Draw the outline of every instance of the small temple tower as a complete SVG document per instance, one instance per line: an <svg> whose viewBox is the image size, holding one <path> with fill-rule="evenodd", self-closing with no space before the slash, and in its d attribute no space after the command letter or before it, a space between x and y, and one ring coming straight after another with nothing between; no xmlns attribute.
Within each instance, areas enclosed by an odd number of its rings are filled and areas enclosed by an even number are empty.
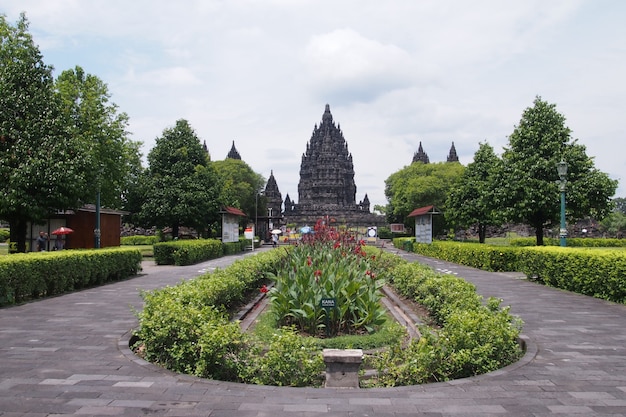
<svg viewBox="0 0 626 417"><path fill-rule="evenodd" d="M242 159L240 155L235 146L235 143L233 139L231 150L230 148L230 150L226 158L241 160Z"/></svg>
<svg viewBox="0 0 626 417"><path fill-rule="evenodd" d="M267 201L267 206L268 212L267 214L270 219L275 218L280 218L282 211L282 196L280 192L272 170L269 178L266 185L264 193L265 197Z"/></svg>
<svg viewBox="0 0 626 417"><path fill-rule="evenodd" d="M452 146L451 147L447 158L447 162L459 162L459 160L455 147L454 142L452 142Z"/></svg>
<svg viewBox="0 0 626 417"><path fill-rule="evenodd" d="M414 154L412 162L414 163L417 162L421 162L425 164L429 164L429 159L428 155L424 152L421 141L420 140L418 151Z"/></svg>

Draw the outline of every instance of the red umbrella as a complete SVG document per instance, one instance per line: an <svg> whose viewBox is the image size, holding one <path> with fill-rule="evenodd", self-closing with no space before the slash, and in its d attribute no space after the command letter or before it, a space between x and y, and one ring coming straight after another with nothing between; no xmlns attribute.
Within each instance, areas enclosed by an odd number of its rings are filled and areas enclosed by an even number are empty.
<svg viewBox="0 0 626 417"><path fill-rule="evenodd" d="M51 234L56 235L66 235L74 232L74 230L70 228L66 227L61 227L51 232Z"/></svg>

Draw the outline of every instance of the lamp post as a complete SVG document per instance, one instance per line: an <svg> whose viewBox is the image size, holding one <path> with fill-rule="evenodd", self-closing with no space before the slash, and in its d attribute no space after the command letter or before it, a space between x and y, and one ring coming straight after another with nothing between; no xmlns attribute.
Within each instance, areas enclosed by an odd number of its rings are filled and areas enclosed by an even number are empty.
<svg viewBox="0 0 626 417"><path fill-rule="evenodd" d="M559 233L560 241L560 246L565 248L566 244L566 239L567 233L565 215L566 200L565 197L566 189L567 163L563 160L557 164L557 170L560 180L559 184L560 196L560 229Z"/></svg>

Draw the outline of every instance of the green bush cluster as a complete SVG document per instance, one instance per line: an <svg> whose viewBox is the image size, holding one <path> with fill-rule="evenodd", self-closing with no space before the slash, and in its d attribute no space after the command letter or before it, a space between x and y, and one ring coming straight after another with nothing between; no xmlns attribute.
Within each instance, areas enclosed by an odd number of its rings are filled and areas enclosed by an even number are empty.
<svg viewBox="0 0 626 417"><path fill-rule="evenodd" d="M626 256L623 251L614 250L592 251L580 249L553 247L533 247L525 249L519 261L519 270L529 277L554 287L619 303L626 303Z"/></svg>
<svg viewBox="0 0 626 417"><path fill-rule="evenodd" d="M145 309L137 313L140 325L136 335L142 347L142 353L147 360L157 363L171 370L208 378L240 382L301 386L317 384L323 367L315 357L317 353L303 340L294 338L287 329L277 330L276 340L270 344L268 351L262 352L250 335L241 331L238 323L229 321L229 314L254 292L266 281L269 273L276 272L281 256L280 251L269 251L237 261L227 268L203 275L191 281L182 282L175 286L144 293Z"/></svg>
<svg viewBox="0 0 626 417"><path fill-rule="evenodd" d="M476 243L470 243L446 241L436 241L430 244L418 243L413 243L413 251L419 254L440 259L459 264L489 271L499 272L508 271L518 271L518 263L522 248L512 247L494 246Z"/></svg>
<svg viewBox="0 0 626 417"><path fill-rule="evenodd" d="M203 261L217 258L223 255L223 246L221 241L214 239L195 239L193 240L178 240L166 242L162 242L154 244L154 256L155 262L159 265L189 265Z"/></svg>
<svg viewBox="0 0 626 417"><path fill-rule="evenodd" d="M567 246L572 247L626 247L626 239L604 238L567 238ZM536 238L532 237L526 238L515 238L510 240L510 245L519 247L536 246ZM544 246L560 246L560 238L544 238Z"/></svg>
<svg viewBox="0 0 626 417"><path fill-rule="evenodd" d="M231 242L223 243L223 255L231 255L238 254L244 250L244 246L241 240L240 240L236 242Z"/></svg>
<svg viewBox="0 0 626 417"><path fill-rule="evenodd" d="M626 254L621 250L588 251L584 249L538 246L528 247L511 247L493 246L475 243L445 242L434 242L430 244L413 243L414 251L422 255L436 258L463 265L490 271L515 271L524 273L527 277L554 287L619 303L626 303ZM579 239L590 241L594 239Z"/></svg>
<svg viewBox="0 0 626 417"><path fill-rule="evenodd" d="M265 252L238 261L226 268L174 286L144 293L145 307L139 314L140 327L136 334L146 359L176 371L203 377L230 381L283 386L321 386L324 366L320 350L315 339L300 337L292 326L277 329L267 344L258 343L251 334L243 333L237 323L229 320L229 312L251 296L270 275L276 273L284 260L285 249ZM518 359L521 351L517 343L521 322L510 316L508 308L500 309L500 300L490 299L485 306L481 297L476 294L474 286L453 276L438 274L428 267L408 263L397 256L372 248L366 248L373 270L388 277L400 293L421 303L431 309L439 329L421 328L423 338L406 346L397 338L390 349L380 351L372 360L380 374L369 386L407 385L470 376L498 369Z"/></svg>
<svg viewBox="0 0 626 417"><path fill-rule="evenodd" d="M10 237L10 230L6 228L0 228L0 243L3 243L8 241Z"/></svg>
<svg viewBox="0 0 626 417"><path fill-rule="evenodd" d="M399 293L427 307L440 328L420 328L422 335L421 339L412 341L406 346L397 343L390 349L382 352L371 361L378 370L378 377L368 383L373 386L392 386L409 385L467 377L493 371L518 360L522 353L518 340L522 322L510 314L508 308L500 308L501 300L489 299L485 305L472 284L454 276L435 273L431 268L422 265L405 263L396 267L393 272L394 276L393 285Z"/></svg>
<svg viewBox="0 0 626 417"><path fill-rule="evenodd" d="M141 268L142 257L140 251L131 248L125 249L116 248L110 249L75 251L41 252L22 254L15 254L8 256L0 257L0 305L19 302L29 299L50 296L126 278L136 274Z"/></svg>
<svg viewBox="0 0 626 417"><path fill-rule="evenodd" d="M152 236L136 235L134 236L127 236L121 237L120 242L121 245L153 245L159 242L158 236Z"/></svg>

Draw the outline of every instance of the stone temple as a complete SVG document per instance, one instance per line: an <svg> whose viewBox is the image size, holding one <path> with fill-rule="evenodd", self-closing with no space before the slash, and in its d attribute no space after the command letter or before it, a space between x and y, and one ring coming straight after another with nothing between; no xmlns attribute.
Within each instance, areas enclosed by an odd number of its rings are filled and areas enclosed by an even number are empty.
<svg viewBox="0 0 626 417"><path fill-rule="evenodd" d="M319 126L315 125L311 138L302 157L298 190L298 202L292 200L287 193L284 202L284 209L280 223L313 226L318 219L328 219L337 223L352 226L380 226L386 224L384 216L375 215L370 212L370 204L367 194L357 204L356 197L357 189L354 179L354 169L352 157L339 125L335 124L328 103ZM276 207L281 195L272 172L264 193L268 198L268 206ZM278 218L273 216L273 222L275 226Z"/></svg>

